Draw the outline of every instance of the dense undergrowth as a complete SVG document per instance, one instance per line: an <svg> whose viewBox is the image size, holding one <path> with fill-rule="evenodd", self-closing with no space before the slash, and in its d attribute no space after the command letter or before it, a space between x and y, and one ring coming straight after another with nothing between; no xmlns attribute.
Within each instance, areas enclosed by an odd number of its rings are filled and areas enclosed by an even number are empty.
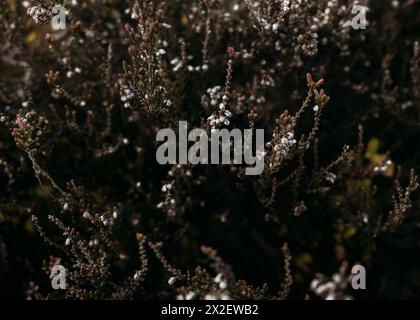
<svg viewBox="0 0 420 320"><path fill-rule="evenodd" d="M66 30L55 31L50 27L52 1L6 1L0 3L0 297L24 299L273 299L414 298L420 296L419 262L413 258L420 255L418 182L415 173L420 171L420 80L419 1L287 0L210 0L164 1L144 0L60 1L68 11ZM160 166L156 161L156 132L163 128L177 128L179 120L209 131L215 128L265 129L265 170L261 176L245 176L243 167L232 165L184 165ZM359 262L367 269L367 290L352 290L349 281L351 267ZM52 290L49 277L51 268L60 263L68 270L66 290ZM369 6L367 29L356 30L351 27L354 4Z"/></svg>

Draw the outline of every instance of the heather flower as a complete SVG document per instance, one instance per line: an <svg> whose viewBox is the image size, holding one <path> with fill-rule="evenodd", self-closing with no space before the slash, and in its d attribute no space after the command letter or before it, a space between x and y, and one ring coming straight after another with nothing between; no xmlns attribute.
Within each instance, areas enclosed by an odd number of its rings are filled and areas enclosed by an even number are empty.
<svg viewBox="0 0 420 320"><path fill-rule="evenodd" d="M411 297L419 280L411 259L399 259L398 269L406 270L407 284L384 280L397 270L395 264L378 264L378 260L397 260L416 245L418 219L418 150L415 138L420 131L420 46L413 31L417 1L257 0L126 1L114 0L101 7L94 1L64 1L72 10L67 29L49 33L53 0L34 1L0 1L0 218L0 279L8 279L0 289L0 293L31 299L142 299L281 300L290 298L355 299L367 292L349 290L350 277L346 261L360 259L382 287L367 291L369 298L381 295L402 298ZM174 127L181 120L209 133L226 127L265 131L264 149L243 145L249 156L264 164L265 170L260 176L246 176L246 165L159 165L156 161L156 131ZM68 283L67 290L52 291L49 280L52 265L66 264ZM368 6L370 27L362 31L352 29L352 8L356 5ZM329 277L322 274L341 265L340 269ZM220 248L208 248L202 244L211 243Z"/></svg>

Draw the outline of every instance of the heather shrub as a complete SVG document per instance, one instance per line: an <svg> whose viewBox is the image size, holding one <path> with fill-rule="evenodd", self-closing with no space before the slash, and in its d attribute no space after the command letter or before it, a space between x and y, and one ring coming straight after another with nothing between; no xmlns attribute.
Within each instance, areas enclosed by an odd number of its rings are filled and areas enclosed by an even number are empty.
<svg viewBox="0 0 420 320"><path fill-rule="evenodd" d="M420 93L419 1L295 0L210 0L164 1L148 0L58 1L66 10L66 27L60 31L52 28L54 1L23 1L5 0L0 7L0 297L28 299L316 299L416 298L420 292L419 263L412 258L420 253L418 180L416 174L419 170ZM164 128L178 129L179 121L187 121L190 128L201 128L210 133L217 129L265 129L264 152L255 155L265 159L262 175L247 176L244 165L162 164L156 162L157 132ZM352 267L358 263L367 268L367 290L351 289ZM67 289L55 291L51 286L51 269L62 264L67 270ZM369 7L367 29L353 29L354 5Z"/></svg>

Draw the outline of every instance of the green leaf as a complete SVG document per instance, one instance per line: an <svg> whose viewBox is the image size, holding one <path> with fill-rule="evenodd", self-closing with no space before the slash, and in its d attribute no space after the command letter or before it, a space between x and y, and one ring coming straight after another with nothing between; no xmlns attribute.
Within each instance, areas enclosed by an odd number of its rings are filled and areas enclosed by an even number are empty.
<svg viewBox="0 0 420 320"><path fill-rule="evenodd" d="M367 158L371 158L372 156L376 155L379 149L379 145L380 143L379 139L375 138L371 138L368 144L367 149L366 156Z"/></svg>

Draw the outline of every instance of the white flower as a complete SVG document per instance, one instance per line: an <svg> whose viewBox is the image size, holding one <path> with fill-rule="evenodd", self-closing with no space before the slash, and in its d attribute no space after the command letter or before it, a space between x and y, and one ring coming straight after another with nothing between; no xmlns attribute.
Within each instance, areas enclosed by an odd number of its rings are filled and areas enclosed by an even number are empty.
<svg viewBox="0 0 420 320"><path fill-rule="evenodd" d="M227 282L225 281L221 281L219 284L220 289L226 289L227 287Z"/></svg>
<svg viewBox="0 0 420 320"><path fill-rule="evenodd" d="M220 283L221 282L223 277L221 273L218 273L214 280L216 283Z"/></svg>
<svg viewBox="0 0 420 320"><path fill-rule="evenodd" d="M185 297L185 300L192 300L195 296L195 292L190 291L190 292L187 293Z"/></svg>
<svg viewBox="0 0 420 320"><path fill-rule="evenodd" d="M172 185L170 184L166 184L164 185L163 185L161 190L163 191L161 192L166 192L170 190L172 187Z"/></svg>
<svg viewBox="0 0 420 320"><path fill-rule="evenodd" d="M326 175L326 180L330 182L331 183L335 183L336 177L336 175L330 172L329 171Z"/></svg>
<svg viewBox="0 0 420 320"><path fill-rule="evenodd" d="M329 293L325 299L326 300L335 300L335 294L333 293Z"/></svg>
<svg viewBox="0 0 420 320"><path fill-rule="evenodd" d="M138 19L139 17L137 13L138 12L133 11L131 15L131 19Z"/></svg>
<svg viewBox="0 0 420 320"><path fill-rule="evenodd" d="M311 282L310 287L313 292L316 288L317 288L320 283L321 282L317 279L315 279Z"/></svg>
<svg viewBox="0 0 420 320"><path fill-rule="evenodd" d="M204 298L204 300L217 300L217 297L215 295L211 294L206 294Z"/></svg>
<svg viewBox="0 0 420 320"><path fill-rule="evenodd" d="M163 49L159 49L157 53L155 54L158 56L162 56L166 54L166 51Z"/></svg>
<svg viewBox="0 0 420 320"><path fill-rule="evenodd" d="M65 242L66 247L67 246L70 245L71 241L71 238L67 238Z"/></svg>
<svg viewBox="0 0 420 320"><path fill-rule="evenodd" d="M363 216L363 221L366 225L367 224L369 223L369 219L367 215L365 213Z"/></svg>
<svg viewBox="0 0 420 320"><path fill-rule="evenodd" d="M314 112L318 112L319 110L319 106L317 105L315 105L313 109Z"/></svg>
<svg viewBox="0 0 420 320"><path fill-rule="evenodd" d="M337 274L333 274L332 279L335 283L340 283L342 279L340 275L341 274L335 273Z"/></svg>
<svg viewBox="0 0 420 320"><path fill-rule="evenodd" d="M176 277L170 277L168 281L169 286L170 285L174 285L176 281Z"/></svg>
<svg viewBox="0 0 420 320"><path fill-rule="evenodd" d="M173 69L173 72L178 72L182 67L182 63L178 63Z"/></svg>

